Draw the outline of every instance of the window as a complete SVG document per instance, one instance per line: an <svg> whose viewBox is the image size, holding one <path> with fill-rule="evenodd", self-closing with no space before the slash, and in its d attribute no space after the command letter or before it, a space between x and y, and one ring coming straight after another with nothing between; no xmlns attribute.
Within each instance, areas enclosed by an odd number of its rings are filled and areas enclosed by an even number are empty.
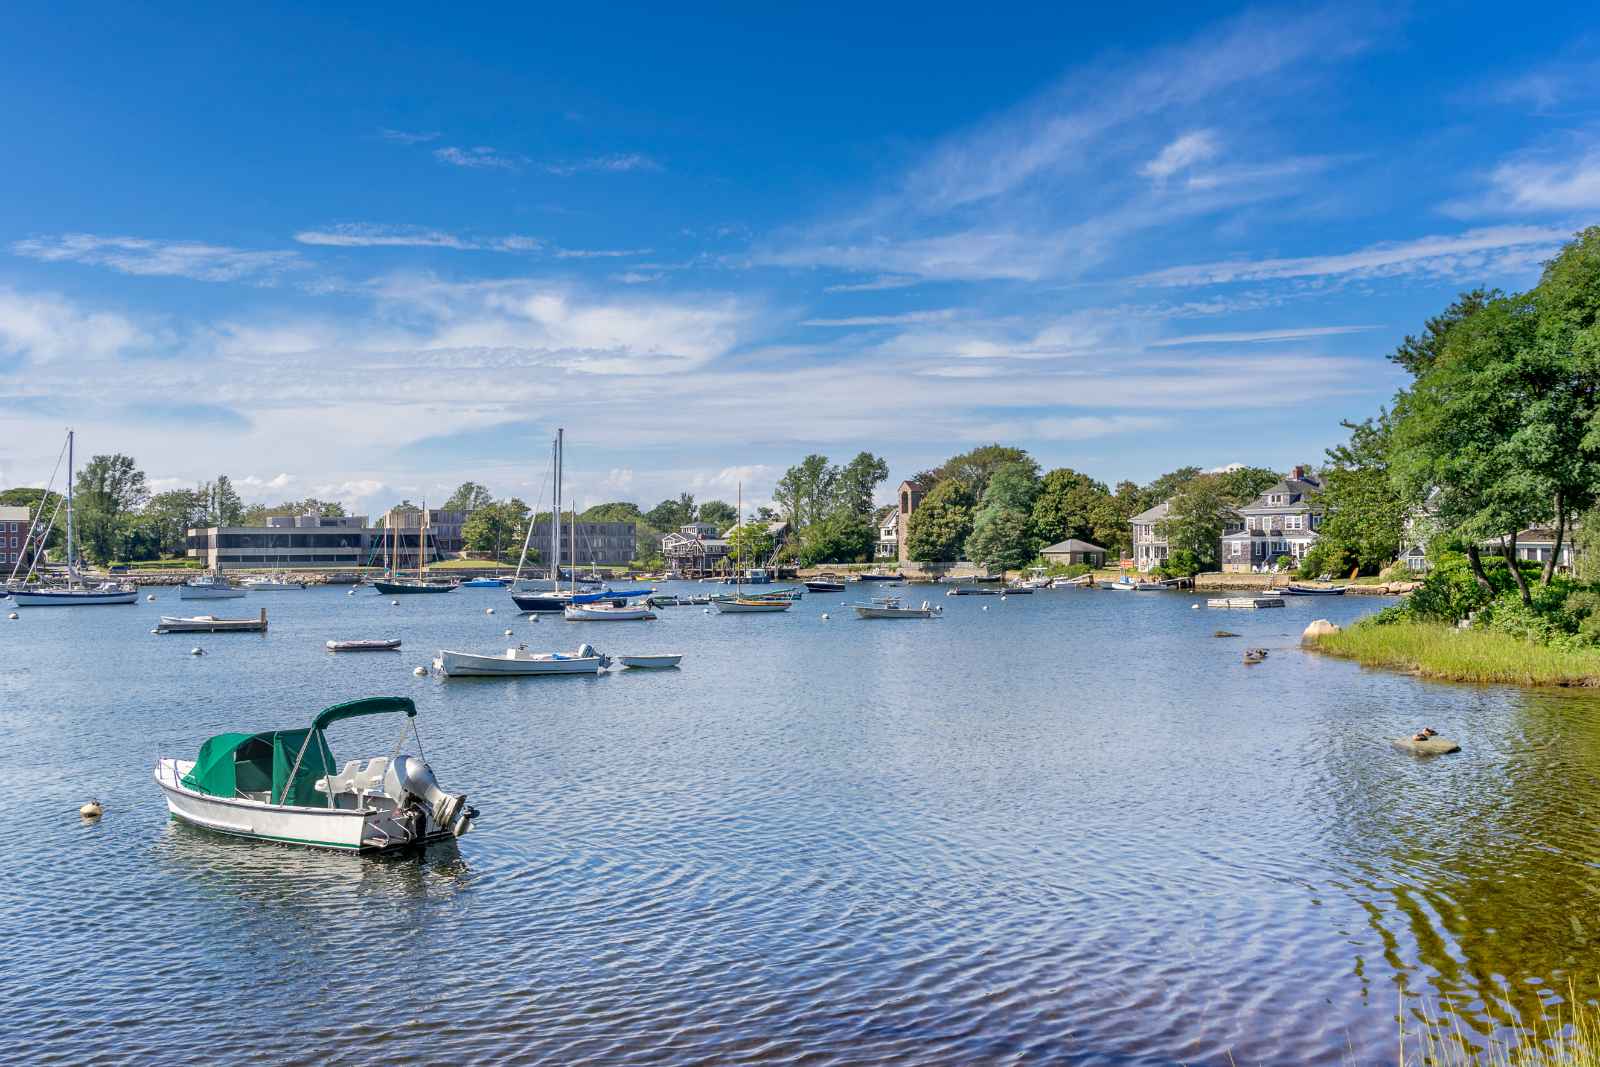
<svg viewBox="0 0 1600 1067"><path fill-rule="evenodd" d="M1298 515L1290 515L1285 517L1285 528L1291 530L1298 530L1302 528L1302 517Z"/></svg>

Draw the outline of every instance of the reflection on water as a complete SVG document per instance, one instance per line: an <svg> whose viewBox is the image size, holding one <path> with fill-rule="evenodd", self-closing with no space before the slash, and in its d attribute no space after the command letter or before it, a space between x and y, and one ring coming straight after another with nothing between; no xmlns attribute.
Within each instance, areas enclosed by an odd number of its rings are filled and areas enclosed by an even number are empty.
<svg viewBox="0 0 1600 1067"><path fill-rule="evenodd" d="M1434 1002L1471 1034L1528 1021L1600 971L1600 848L1591 807L1600 771L1600 700L1583 693L1530 694L1428 684L1300 653L1296 637L1312 616L1344 621L1379 605L1351 597L1247 614L1190 610L1193 596L1076 591L946 603L946 618L927 622L858 622L823 595L782 616L723 616L666 608L656 624L607 627L518 618L498 589L401 600L318 589L273 597L273 633L247 642L211 636L205 658L147 632L158 607L25 613L0 645L1 784L14 799L13 878L0 892L9 1024L32 1037L25 1060L163 1059L202 1048L207 1059L904 1063L1022 1061L1336 1063L1392 1059L1396 1009ZM483 815L472 835L409 856L357 857L231 839L169 821L149 772L158 754L189 756L204 736L226 729L301 726L325 704L385 692L417 697L425 753L446 789L465 791ZM683 670L465 684L409 675L439 647L497 649L508 625L533 648L686 653ZM1391 750L1386 740L1426 723L1465 743L1461 755L1422 762ZM340 759L388 751L393 732L357 719L332 731ZM400 656L328 657L328 637L402 636ZM89 794L107 803L98 824L74 814ZM1258 668L1238 661L1246 644L1273 650Z"/></svg>

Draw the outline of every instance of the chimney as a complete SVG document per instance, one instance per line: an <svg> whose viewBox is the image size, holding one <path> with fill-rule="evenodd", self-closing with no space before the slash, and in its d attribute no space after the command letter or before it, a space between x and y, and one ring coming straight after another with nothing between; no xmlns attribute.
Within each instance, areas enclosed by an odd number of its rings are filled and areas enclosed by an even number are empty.
<svg viewBox="0 0 1600 1067"><path fill-rule="evenodd" d="M1304 478L1305 471L1303 466L1298 465L1292 468L1292 478L1295 480L1303 480Z"/></svg>

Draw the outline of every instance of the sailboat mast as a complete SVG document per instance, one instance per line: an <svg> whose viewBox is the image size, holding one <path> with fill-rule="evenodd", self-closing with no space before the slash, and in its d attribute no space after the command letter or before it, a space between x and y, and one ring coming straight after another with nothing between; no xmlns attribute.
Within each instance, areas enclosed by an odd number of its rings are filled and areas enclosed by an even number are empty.
<svg viewBox="0 0 1600 1067"><path fill-rule="evenodd" d="M75 541L74 530L73 491L74 471L74 442L75 432L69 428L68 435L67 521L67 563L69 588L76 583Z"/></svg>
<svg viewBox="0 0 1600 1067"><path fill-rule="evenodd" d="M424 500L420 517L417 565L417 573L419 582L425 577L426 563L426 543L428 528L428 509Z"/></svg>
<svg viewBox="0 0 1600 1067"><path fill-rule="evenodd" d="M736 546L737 555L735 577L736 599L741 588L742 566L742 548L744 537L742 529L743 524L742 501L742 481L738 483L737 498L738 523L735 528L735 535L738 539Z"/></svg>
<svg viewBox="0 0 1600 1067"><path fill-rule="evenodd" d="M561 555L560 517L563 463L564 429L559 427L553 444L554 466L554 481L551 531L552 537L551 571L552 589L559 593L559 570Z"/></svg>

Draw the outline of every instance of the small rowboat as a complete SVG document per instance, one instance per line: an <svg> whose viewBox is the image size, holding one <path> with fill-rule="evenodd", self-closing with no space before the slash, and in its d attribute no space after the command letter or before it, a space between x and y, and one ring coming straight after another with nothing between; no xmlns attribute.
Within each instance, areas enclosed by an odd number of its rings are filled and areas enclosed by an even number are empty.
<svg viewBox="0 0 1600 1067"><path fill-rule="evenodd" d="M1275 591L1295 596L1342 596L1346 594L1347 586L1329 587L1306 586L1295 584L1289 584L1285 589Z"/></svg>
<svg viewBox="0 0 1600 1067"><path fill-rule="evenodd" d="M161 616L156 629L157 633L179 633L266 632L268 627L266 611L262 609L256 618L225 619L210 615L187 617Z"/></svg>
<svg viewBox="0 0 1600 1067"><path fill-rule="evenodd" d="M640 621L653 620L658 617L646 606L626 606L620 607L597 604L576 604L567 606L564 611L564 616L567 621Z"/></svg>
<svg viewBox="0 0 1600 1067"><path fill-rule="evenodd" d="M327 640L326 645L329 652L393 651L401 649L401 639L358 639L356 640Z"/></svg>
<svg viewBox="0 0 1600 1067"><path fill-rule="evenodd" d="M615 658L623 667L632 668L663 669L677 667L683 657L682 654L657 654L651 655L619 656Z"/></svg>

